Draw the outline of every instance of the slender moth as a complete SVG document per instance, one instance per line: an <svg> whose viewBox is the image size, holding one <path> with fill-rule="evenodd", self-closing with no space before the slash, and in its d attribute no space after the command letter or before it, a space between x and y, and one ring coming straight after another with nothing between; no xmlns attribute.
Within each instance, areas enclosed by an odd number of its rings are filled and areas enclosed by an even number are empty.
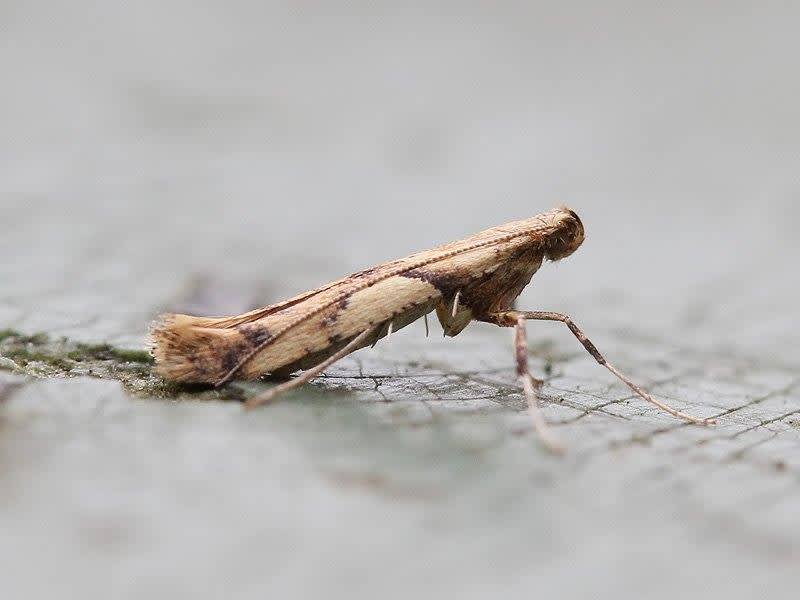
<svg viewBox="0 0 800 600"><path fill-rule="evenodd" d="M266 375L284 377L301 369L304 373L246 401L247 408L269 402L283 392L308 382L336 361L423 317L427 328L427 314L435 310L446 336L457 336L472 320L515 328L516 373L525 394L535 430L548 448L557 452L563 448L549 430L539 410L537 396L543 382L529 374L525 323L528 319L564 322L593 358L644 399L676 417L698 424L709 425L715 421L693 417L657 400L609 363L569 316L555 312L514 310L513 303L545 260L556 261L571 255L584 241L584 226L575 212L564 206L536 216L491 228L467 238L366 269L284 301L237 316L211 318L174 314L163 315L151 331L157 374L178 382L201 382L221 386L235 378L253 379Z"/></svg>

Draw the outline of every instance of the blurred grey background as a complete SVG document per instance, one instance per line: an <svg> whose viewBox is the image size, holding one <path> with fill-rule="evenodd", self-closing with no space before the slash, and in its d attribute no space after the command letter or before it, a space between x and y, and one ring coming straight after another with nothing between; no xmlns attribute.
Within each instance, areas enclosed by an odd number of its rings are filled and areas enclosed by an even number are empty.
<svg viewBox="0 0 800 600"><path fill-rule="evenodd" d="M37 380L7 373L20 388L6 403L0 426L0 571L14 595L263 597L480 595L492 592L667 597L688 590L729 598L797 590L799 477L797 220L800 215L799 8L784 2L339 3L194 2L0 2L0 328L143 348L148 321L165 308L228 314L262 305L364 267L567 203L585 222L588 241L571 259L543 269L520 299L520 307L570 312L605 352L655 391L697 414L730 413L714 432L682 427L633 400L611 415L594 410L626 394L557 326L531 324L529 337L561 355L561 388L586 417L571 419L555 391L546 410L575 450L563 462L544 456L529 435L513 435L524 419L518 392L502 387L510 401L468 403L449 373L511 367L507 331L476 325L454 340L427 339L413 326L369 354L341 363L339 374L404 373L423 387L411 388L402 379L326 384L262 413L243 415L233 403L131 400L117 383L86 378ZM431 418L411 426L388 405L416 411L424 387L443 402L425 402Z"/></svg>

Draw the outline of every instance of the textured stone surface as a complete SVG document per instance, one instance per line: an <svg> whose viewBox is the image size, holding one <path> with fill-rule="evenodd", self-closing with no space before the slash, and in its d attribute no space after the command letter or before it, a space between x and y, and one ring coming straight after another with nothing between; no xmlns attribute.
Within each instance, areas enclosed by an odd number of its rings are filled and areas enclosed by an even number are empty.
<svg viewBox="0 0 800 600"><path fill-rule="evenodd" d="M716 597L789 596L796 592L800 554L800 378L796 223L800 215L800 127L796 107L797 12L734 5L697 7L694 2L647 10L636 4L467 8L434 16L426 9L323 16L323 8L265 9L257 3L148 3L57 7L2 3L0 121L0 330L49 335L47 344L0 342L0 549L4 588L17 597L171 597L447 596L482 597L494 593L673 598L690 590ZM317 383L264 410L245 414L231 398L256 391L266 384L239 385L224 394L164 391L147 378L147 364L72 354L69 370L35 357L105 342L118 349L141 349L148 321L165 308L216 314L240 312L380 261L560 204L571 204L586 222L587 242L575 256L538 274L519 306L569 312L611 359L660 397L694 414L720 416L715 428L688 427L632 397L557 324L530 324L535 372L547 373L545 413L571 450L563 460L543 454L532 435L512 373L511 332L480 324L447 341L417 324L333 367Z"/></svg>

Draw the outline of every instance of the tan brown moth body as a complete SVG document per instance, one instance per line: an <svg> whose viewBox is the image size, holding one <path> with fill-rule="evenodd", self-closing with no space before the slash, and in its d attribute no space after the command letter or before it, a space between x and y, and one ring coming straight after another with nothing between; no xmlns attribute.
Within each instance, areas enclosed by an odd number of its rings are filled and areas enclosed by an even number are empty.
<svg viewBox="0 0 800 600"><path fill-rule="evenodd" d="M369 345L435 310L446 336L456 336L473 320L516 328L517 373L527 397L536 428L550 449L560 449L538 411L536 392L542 383L528 374L524 320L551 320L564 322L598 362L610 370L639 395L677 417L704 424L712 422L688 416L657 401L609 364L568 316L558 313L513 310L513 303L545 259L556 261L573 253L584 240L584 226L573 210L563 207L530 218L491 228L467 238L376 266L281 302L239 316L212 318L165 314L151 332L158 373L169 380L221 385L235 378L253 379L265 375L284 376L301 369L304 374L246 402L249 407L264 403L282 392L310 380L342 356Z"/></svg>

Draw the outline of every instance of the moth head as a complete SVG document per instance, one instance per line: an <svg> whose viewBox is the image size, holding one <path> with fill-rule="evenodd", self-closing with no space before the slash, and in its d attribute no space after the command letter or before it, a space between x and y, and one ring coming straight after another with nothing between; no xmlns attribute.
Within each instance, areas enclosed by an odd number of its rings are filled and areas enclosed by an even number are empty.
<svg viewBox="0 0 800 600"><path fill-rule="evenodd" d="M577 214L565 206L550 212L552 229L543 240L543 249L546 258L552 261L560 260L572 254L584 242L585 234L583 225Z"/></svg>

